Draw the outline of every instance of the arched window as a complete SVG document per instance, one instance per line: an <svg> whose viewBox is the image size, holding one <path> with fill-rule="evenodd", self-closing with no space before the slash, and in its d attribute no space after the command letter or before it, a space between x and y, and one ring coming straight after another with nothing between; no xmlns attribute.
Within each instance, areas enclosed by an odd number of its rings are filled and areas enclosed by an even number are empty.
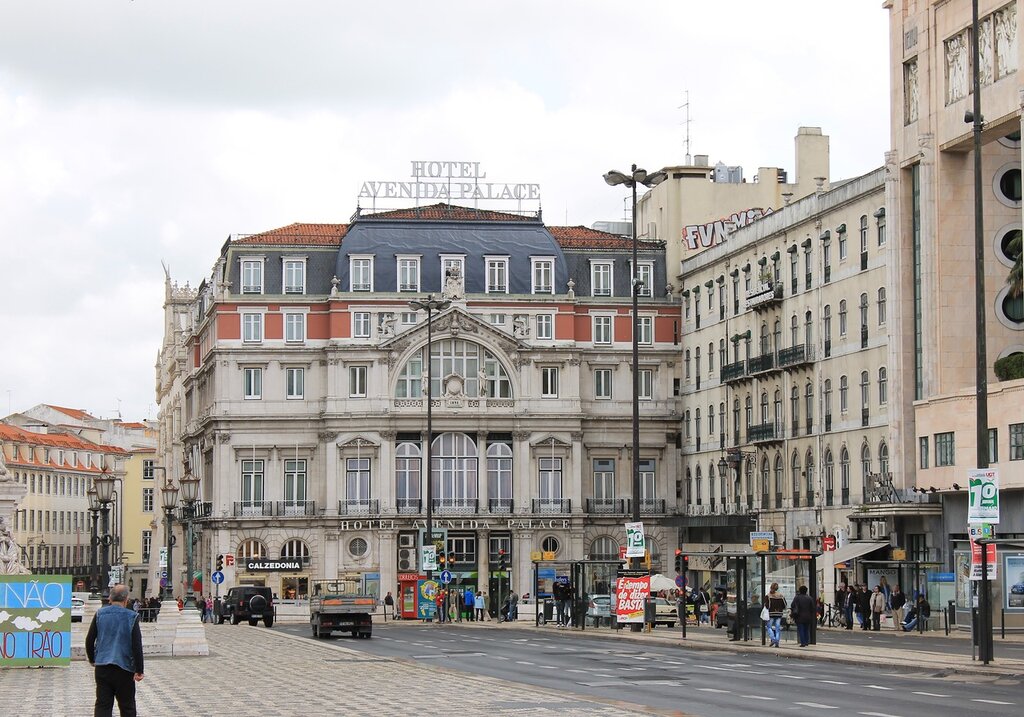
<svg viewBox="0 0 1024 717"><path fill-rule="evenodd" d="M715 431L714 426L714 406L709 404L708 409L708 433L709 437L713 436Z"/></svg>
<svg viewBox="0 0 1024 717"><path fill-rule="evenodd" d="M866 254L867 250L868 220L867 215L863 215L860 219L860 250L861 254Z"/></svg>
<svg viewBox="0 0 1024 717"><path fill-rule="evenodd" d="M805 314L805 343L808 348L808 352L813 344L813 314L809 309Z"/></svg>
<svg viewBox="0 0 1024 717"><path fill-rule="evenodd" d="M265 545L260 541L256 539L247 539L240 542L236 551L239 557L244 558L260 558L267 557L268 555Z"/></svg>
<svg viewBox="0 0 1024 717"><path fill-rule="evenodd" d="M684 496L686 505L690 505L694 504L693 502L695 494L692 473L690 467L686 467L686 480L685 487L686 495Z"/></svg>
<svg viewBox="0 0 1024 717"><path fill-rule="evenodd" d="M791 346L797 346L799 343L799 327L798 318L796 314L794 313L791 318Z"/></svg>
<svg viewBox="0 0 1024 717"><path fill-rule="evenodd" d="M827 424L831 420L832 410L831 402L832 390L832 383L831 379L825 379L823 386L823 408ZM830 426L825 429L830 431Z"/></svg>
<svg viewBox="0 0 1024 717"><path fill-rule="evenodd" d="M709 465L708 475L709 479L709 504L713 510L716 503L716 475L714 462L712 461Z"/></svg>
<svg viewBox="0 0 1024 717"><path fill-rule="evenodd" d="M768 395L767 391L762 391L760 400L761 414L761 424L767 424L769 420L768 408L769 404Z"/></svg>
<svg viewBox="0 0 1024 717"><path fill-rule="evenodd" d="M694 362L695 378L699 381L701 374L701 351L699 347L694 349Z"/></svg>
<svg viewBox="0 0 1024 717"><path fill-rule="evenodd" d="M609 536L600 536L593 540L590 547L589 554L591 560L618 560L618 542Z"/></svg>
<svg viewBox="0 0 1024 717"><path fill-rule="evenodd" d="M862 409L867 409L869 405L869 373L866 371L862 371L860 380L861 398Z"/></svg>
<svg viewBox="0 0 1024 717"><path fill-rule="evenodd" d="M761 506L763 510L769 507L770 473L770 465L768 457L764 455L761 461L761 476L760 480L761 496Z"/></svg>
<svg viewBox="0 0 1024 717"><path fill-rule="evenodd" d="M833 470L834 472L833 457L830 449L826 449L824 456L824 470L825 492L825 506L833 506L834 477Z"/></svg>
<svg viewBox="0 0 1024 717"><path fill-rule="evenodd" d="M714 345L712 341L708 345L708 352L707 356L708 368L708 374L712 373L714 370Z"/></svg>
<svg viewBox="0 0 1024 717"><path fill-rule="evenodd" d="M752 397L748 394L746 397L745 405L746 419L746 429L749 435L750 427L752 424L753 419L752 408L753 408Z"/></svg>
<svg viewBox="0 0 1024 717"><path fill-rule="evenodd" d="M866 292L860 295L859 307L860 311L860 323L862 331L867 329L868 321L868 300Z"/></svg>
<svg viewBox="0 0 1024 717"><path fill-rule="evenodd" d="M773 349L774 351L778 351L782 348L781 331L781 319L777 318L774 323L774 329L773 338L774 342Z"/></svg>
<svg viewBox="0 0 1024 717"><path fill-rule="evenodd" d="M815 464L813 454L809 449L806 455L805 484L807 497L806 504L809 507L813 507L815 503Z"/></svg>
<svg viewBox="0 0 1024 717"><path fill-rule="evenodd" d="M883 476L887 476L889 472L889 453L887 445L883 440L879 447L879 471Z"/></svg>
<svg viewBox="0 0 1024 717"><path fill-rule="evenodd" d="M831 343L831 309L830 305L825 305L823 311L823 336L826 343Z"/></svg>
<svg viewBox="0 0 1024 717"><path fill-rule="evenodd" d="M745 462L746 467L745 472L745 484L747 505L748 509L753 507L754 481L754 464L753 460L749 459Z"/></svg>
<svg viewBox="0 0 1024 717"><path fill-rule="evenodd" d="M845 414L848 410L848 388L849 388L847 376L844 375L840 377L840 412Z"/></svg>
<svg viewBox="0 0 1024 717"><path fill-rule="evenodd" d="M886 367L880 367L878 370L878 399L880 405L887 405L887 371Z"/></svg>
<svg viewBox="0 0 1024 717"><path fill-rule="evenodd" d="M702 468L698 465L696 470L695 501L696 506L702 505L702 494L703 496L702 487Z"/></svg>
<svg viewBox="0 0 1024 717"><path fill-rule="evenodd" d="M765 355L769 353L770 349L769 344L769 339L768 326L767 322L762 322L760 332L760 351L761 355Z"/></svg>
<svg viewBox="0 0 1024 717"><path fill-rule="evenodd" d="M809 379L805 386L805 420L807 428L807 433L810 434L812 430L814 411L814 401L813 384Z"/></svg>
<svg viewBox="0 0 1024 717"><path fill-rule="evenodd" d="M734 399L733 410L733 429L734 435L733 442L739 444L740 424L740 402L738 398Z"/></svg>
<svg viewBox="0 0 1024 717"><path fill-rule="evenodd" d="M886 304L886 291L885 287L880 287L877 292L877 311L878 313L877 317L879 326L882 326L886 324L887 317Z"/></svg>
<svg viewBox="0 0 1024 717"><path fill-rule="evenodd" d="M839 308L839 336L846 336L847 332L847 303L845 299L840 301Z"/></svg>
<svg viewBox="0 0 1024 717"><path fill-rule="evenodd" d="M280 554L281 559L288 559L299 560L304 565L308 565L310 561L310 552L308 547L305 542L299 539L292 539L285 542L282 547Z"/></svg>
<svg viewBox="0 0 1024 717"><path fill-rule="evenodd" d="M728 363L726 348L726 342L724 338L720 339L719 346L719 363L720 369Z"/></svg>
<svg viewBox="0 0 1024 717"><path fill-rule="evenodd" d="M774 395L774 415L775 429L778 436L782 436L784 418L783 415L783 407L782 392L780 388L776 388Z"/></svg>
<svg viewBox="0 0 1024 717"><path fill-rule="evenodd" d="M800 394L798 386L794 385L791 389L791 409L792 437L797 437L799 434L799 412Z"/></svg>
<svg viewBox="0 0 1024 717"><path fill-rule="evenodd" d="M691 354L689 349L686 349L684 356L684 364L685 370L684 375L686 380L689 380L691 375Z"/></svg>
<svg viewBox="0 0 1024 717"><path fill-rule="evenodd" d="M463 433L444 433L433 440L432 447L432 463L431 478L433 482L433 501L438 508L454 510L474 508L477 496L478 451L475 440ZM541 497L556 498L561 496L549 496Z"/></svg>
<svg viewBox="0 0 1024 717"><path fill-rule="evenodd" d="M510 445L502 442L488 444L487 453L488 487L490 512L507 513L512 512L513 484L512 459L513 453Z"/></svg>
<svg viewBox="0 0 1024 717"><path fill-rule="evenodd" d="M397 445L395 464L396 496L397 509L399 513L420 513L421 478L421 450L419 444L411 442L404 442Z"/></svg>
<svg viewBox="0 0 1024 717"><path fill-rule="evenodd" d="M430 375L432 382L431 390L433 396L444 396L443 382L455 375L461 379L461 390L468 397L512 398L512 390L508 373L497 357L479 345L459 339L434 340L431 349ZM400 373L395 392L395 398L419 398L424 394L421 385L426 348L424 347L408 360Z"/></svg>
<svg viewBox="0 0 1024 717"><path fill-rule="evenodd" d="M694 413L695 427L695 432L696 436L699 440L702 434L701 409L697 408Z"/></svg>
<svg viewBox="0 0 1024 717"><path fill-rule="evenodd" d="M870 479L871 471L871 454L869 446L866 443L862 445L861 454L862 481L863 491L863 500L866 502L871 491Z"/></svg>
<svg viewBox="0 0 1024 717"><path fill-rule="evenodd" d="M791 464L791 479L793 507L800 507L801 481L801 472L799 455L795 450L792 455Z"/></svg>
<svg viewBox="0 0 1024 717"><path fill-rule="evenodd" d="M685 437L688 441L692 437L691 429L691 415L689 410L686 410L684 414L684 427Z"/></svg>
<svg viewBox="0 0 1024 717"><path fill-rule="evenodd" d="M841 477L842 505L850 505L850 461L848 449L844 445L841 450L840 462L841 464Z"/></svg>
<svg viewBox="0 0 1024 717"><path fill-rule="evenodd" d="M776 454L775 461L774 489L775 497L774 495L775 508L779 510L783 506L784 476L784 464L781 454Z"/></svg>

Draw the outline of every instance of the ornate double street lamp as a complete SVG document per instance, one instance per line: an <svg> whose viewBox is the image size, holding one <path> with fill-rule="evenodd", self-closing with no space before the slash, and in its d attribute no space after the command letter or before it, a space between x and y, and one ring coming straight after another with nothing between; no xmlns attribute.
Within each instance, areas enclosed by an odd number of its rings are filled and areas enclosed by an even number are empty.
<svg viewBox="0 0 1024 717"><path fill-rule="evenodd" d="M109 595L110 551L111 539L110 528L110 507L113 500L116 479L105 466L98 476L94 479L95 497L98 503L101 516L101 534L99 538L99 543L102 547L102 558L100 574L100 588L103 602L107 601Z"/></svg>
<svg viewBox="0 0 1024 717"><path fill-rule="evenodd" d="M99 597L99 582L98 549L100 541L98 523L99 525L100 505L95 487L90 486L87 491L90 519L90 590L92 597Z"/></svg>
<svg viewBox="0 0 1024 717"><path fill-rule="evenodd" d="M185 461L185 474L180 480L181 504L181 521L186 527L185 539L186 543L186 578L187 582L185 608L196 608L193 575L194 565L194 547L197 537L194 532L195 512L195 507L199 497L199 491L200 479L191 473L189 462Z"/></svg>
<svg viewBox="0 0 1024 717"><path fill-rule="evenodd" d="M421 546L420 554L421 560L424 553L423 548L428 544L433 544L432 504L433 500L431 447L432 443L432 384L433 374L432 341L432 317L433 313L445 310L451 305L451 301L447 299L436 299L434 294L429 294L424 301L409 301L408 306L415 311L424 310L427 315L427 330L428 334L426 352L427 356L426 377L426 436L425 444L426 486L426 531ZM428 579L432 578L432 570L425 570Z"/></svg>
<svg viewBox="0 0 1024 717"><path fill-rule="evenodd" d="M632 409L632 522L639 522L641 510L639 435L639 396L640 382L638 362L639 352L639 335L638 298L644 284L639 276L637 249L637 183L649 188L659 185L668 177L664 170L650 174L633 164L629 175L616 170L611 170L604 175L605 182L611 186L625 185L632 190L632 209L631 213L632 235L632 380L633 388ZM640 569L641 558L630 558L630 569ZM640 623L632 623L631 631L639 632L642 627Z"/></svg>
<svg viewBox="0 0 1024 717"><path fill-rule="evenodd" d="M163 600L173 600L173 548L174 542L173 529L174 515L179 489L168 476L161 490L162 507L165 513L167 566L166 570L167 576L164 580Z"/></svg>

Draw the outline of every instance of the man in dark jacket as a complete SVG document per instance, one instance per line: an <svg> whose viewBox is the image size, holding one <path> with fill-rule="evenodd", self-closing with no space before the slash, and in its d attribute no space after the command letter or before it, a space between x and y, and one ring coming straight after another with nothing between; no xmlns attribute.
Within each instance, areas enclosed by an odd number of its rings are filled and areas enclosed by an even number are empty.
<svg viewBox="0 0 1024 717"><path fill-rule="evenodd" d="M136 717L135 684L143 679L144 671L142 638L138 615L127 607L128 588L121 583L111 587L108 605L99 609L94 616L86 638L86 652L89 663L95 667L96 695L93 717L111 717L115 697L122 717Z"/></svg>
<svg viewBox="0 0 1024 717"><path fill-rule="evenodd" d="M815 618L815 602L808 594L808 587L803 585L798 588L798 593L794 598L790 607L792 617L797 627L798 640L801 647L806 647L810 641L811 628Z"/></svg>

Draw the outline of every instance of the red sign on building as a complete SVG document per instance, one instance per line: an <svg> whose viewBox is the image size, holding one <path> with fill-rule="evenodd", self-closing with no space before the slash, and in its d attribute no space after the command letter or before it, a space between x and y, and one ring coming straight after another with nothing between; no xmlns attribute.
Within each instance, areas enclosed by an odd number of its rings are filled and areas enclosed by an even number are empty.
<svg viewBox="0 0 1024 717"><path fill-rule="evenodd" d="M826 535L823 539L823 551L835 551L836 547L836 537L831 535Z"/></svg>

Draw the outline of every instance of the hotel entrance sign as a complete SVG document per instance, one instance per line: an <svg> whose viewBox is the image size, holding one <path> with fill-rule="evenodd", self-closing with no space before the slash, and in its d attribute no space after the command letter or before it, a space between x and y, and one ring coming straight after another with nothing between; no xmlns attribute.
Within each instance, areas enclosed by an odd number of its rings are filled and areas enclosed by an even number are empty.
<svg viewBox="0 0 1024 717"><path fill-rule="evenodd" d="M485 200L520 201L540 201L540 185L535 183L511 183L482 181L487 179L487 173L481 169L480 162L419 160L411 163L411 181L367 181L362 184L359 194L359 199L401 199L450 201Z"/></svg>

